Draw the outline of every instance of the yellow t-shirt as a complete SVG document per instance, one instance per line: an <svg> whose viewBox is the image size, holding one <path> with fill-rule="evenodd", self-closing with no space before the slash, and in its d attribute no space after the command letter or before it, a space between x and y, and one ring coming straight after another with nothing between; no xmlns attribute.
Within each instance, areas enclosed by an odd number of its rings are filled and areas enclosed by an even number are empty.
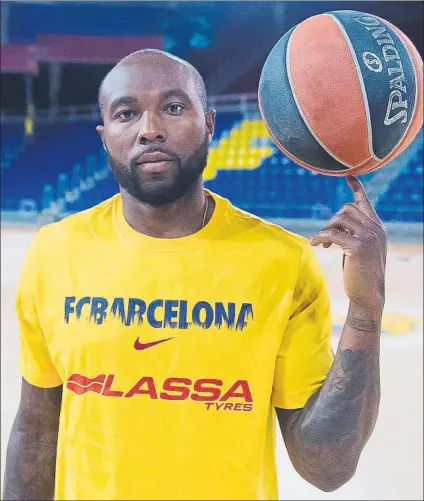
<svg viewBox="0 0 424 501"><path fill-rule="evenodd" d="M331 325L328 293L320 266L307 240L231 206L230 202L211 192L217 206L209 223L198 233L179 239L157 239L135 232L124 219L120 194L91 209L46 226L39 230L25 258L18 289L17 310L20 327L20 369L26 381L40 387L53 387L64 384L57 454L55 500L152 500L161 499L266 500L277 499L277 480L275 464L275 407L300 409L323 382L333 360L330 338Z"/></svg>

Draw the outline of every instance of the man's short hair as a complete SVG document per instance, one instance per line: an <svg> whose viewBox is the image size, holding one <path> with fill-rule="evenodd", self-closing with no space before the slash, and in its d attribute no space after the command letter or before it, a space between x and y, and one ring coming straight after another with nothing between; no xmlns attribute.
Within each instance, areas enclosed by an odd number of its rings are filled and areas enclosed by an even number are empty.
<svg viewBox="0 0 424 501"><path fill-rule="evenodd" d="M103 79L99 87L98 98L98 102L101 114L103 117L103 113L100 96L103 84L110 72L117 67L125 64L138 55L149 54L160 54L180 62L191 70L194 80L195 86L201 101L204 111L207 111L207 93L204 81L198 70L192 65L186 61L165 51L154 49L144 49L133 52L121 59Z"/></svg>

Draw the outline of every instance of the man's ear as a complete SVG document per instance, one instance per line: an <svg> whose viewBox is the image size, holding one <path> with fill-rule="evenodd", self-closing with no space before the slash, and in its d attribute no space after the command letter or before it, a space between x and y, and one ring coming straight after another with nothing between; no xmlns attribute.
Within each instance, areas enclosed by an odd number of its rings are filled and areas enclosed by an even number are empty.
<svg viewBox="0 0 424 501"><path fill-rule="evenodd" d="M102 125L100 125L96 127L96 130L99 134L103 145L103 149L104 148L106 152L107 150L105 145L104 134L104 126Z"/></svg>
<svg viewBox="0 0 424 501"><path fill-rule="evenodd" d="M206 125L208 130L209 142L209 143L212 141L214 133L215 126L216 110L212 110L205 113L206 121Z"/></svg>

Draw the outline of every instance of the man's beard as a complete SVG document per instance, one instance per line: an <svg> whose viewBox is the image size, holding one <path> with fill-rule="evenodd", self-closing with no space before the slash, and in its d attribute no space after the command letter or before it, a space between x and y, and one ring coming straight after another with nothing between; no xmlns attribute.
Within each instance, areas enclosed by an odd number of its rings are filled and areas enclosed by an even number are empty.
<svg viewBox="0 0 424 501"><path fill-rule="evenodd" d="M184 163L177 157L172 157L176 167L176 173L172 183L164 186L159 183L155 186L152 182L152 186L144 186L137 172L139 166L135 163L128 165L122 164L110 155L107 149L108 161L114 176L119 185L134 198L143 203L153 206L159 206L171 203L183 197L190 189L203 173L206 167L207 163L209 143L207 134L204 141L192 156Z"/></svg>

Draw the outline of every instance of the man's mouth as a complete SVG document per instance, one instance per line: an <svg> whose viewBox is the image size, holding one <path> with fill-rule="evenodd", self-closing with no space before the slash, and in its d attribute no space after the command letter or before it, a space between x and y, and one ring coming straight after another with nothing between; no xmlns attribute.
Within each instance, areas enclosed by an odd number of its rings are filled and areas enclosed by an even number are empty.
<svg viewBox="0 0 424 501"><path fill-rule="evenodd" d="M157 173L162 172L170 168L173 161L171 157L163 153L159 152L153 152L151 153L147 153L139 157L137 164L142 170L146 172Z"/></svg>
<svg viewBox="0 0 424 501"><path fill-rule="evenodd" d="M169 170L172 164L172 160L163 160L165 161L145 162L138 164L138 165L143 172L155 173L160 173Z"/></svg>

